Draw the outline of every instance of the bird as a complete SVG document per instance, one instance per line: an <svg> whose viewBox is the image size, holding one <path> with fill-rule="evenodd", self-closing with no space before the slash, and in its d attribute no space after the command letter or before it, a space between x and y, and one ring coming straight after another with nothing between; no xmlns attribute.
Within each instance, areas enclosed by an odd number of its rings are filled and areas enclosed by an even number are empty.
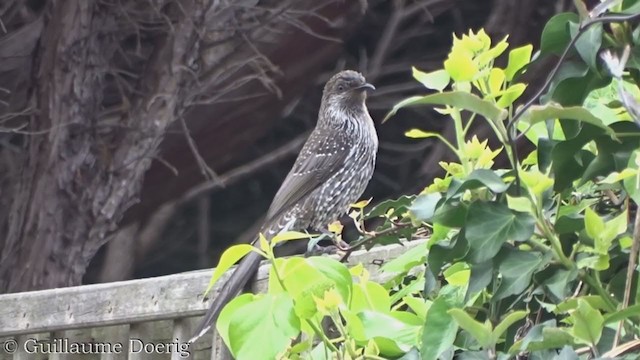
<svg viewBox="0 0 640 360"><path fill-rule="evenodd" d="M280 232L314 230L327 233L327 226L348 211L350 205L360 198L373 175L378 147L378 138L374 123L366 106L367 93L376 89L361 73L351 70L344 70L331 77L324 87L316 125L303 146L293 166L277 192L268 210L260 231L268 240ZM256 272L260 264L261 256L255 252L249 252L239 263L212 303L190 341L192 343L205 334L215 323L224 306L240 293ZM286 246L287 242L278 244L281 248ZM286 254L285 250L278 255Z"/></svg>

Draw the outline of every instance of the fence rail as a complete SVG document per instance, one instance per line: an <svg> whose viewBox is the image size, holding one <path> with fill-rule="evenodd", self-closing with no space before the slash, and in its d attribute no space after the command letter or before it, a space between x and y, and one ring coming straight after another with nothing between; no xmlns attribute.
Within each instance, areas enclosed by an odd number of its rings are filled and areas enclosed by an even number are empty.
<svg viewBox="0 0 640 360"><path fill-rule="evenodd" d="M224 360L230 358L220 340L214 335L206 337L185 349L186 343L197 323L209 305L208 301L203 302L203 291L207 287L212 270L202 270L154 278L0 295L0 360L49 359L53 360L100 359L207 359ZM414 241L399 245L392 245L356 252L349 258L349 264L363 263L372 274L372 280L381 282L385 280L378 271L380 263L398 256L408 249L424 242ZM265 292L267 285L268 265L261 266L253 286L253 292ZM212 297L220 290L215 287Z"/></svg>

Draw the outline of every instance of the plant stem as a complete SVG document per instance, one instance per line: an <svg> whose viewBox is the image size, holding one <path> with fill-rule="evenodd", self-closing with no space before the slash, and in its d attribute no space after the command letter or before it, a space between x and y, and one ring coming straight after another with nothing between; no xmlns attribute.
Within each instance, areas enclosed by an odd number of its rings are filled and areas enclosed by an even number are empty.
<svg viewBox="0 0 640 360"><path fill-rule="evenodd" d="M324 333L318 326L310 320L308 319L304 319L307 323L320 338L321 338L323 342L330 350L334 352L338 352L338 349Z"/></svg>

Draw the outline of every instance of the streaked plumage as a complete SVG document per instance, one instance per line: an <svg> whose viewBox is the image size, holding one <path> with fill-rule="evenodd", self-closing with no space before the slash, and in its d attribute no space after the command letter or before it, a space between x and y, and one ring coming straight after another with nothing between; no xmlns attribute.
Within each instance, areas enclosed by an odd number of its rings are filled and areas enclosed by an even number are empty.
<svg viewBox="0 0 640 360"><path fill-rule="evenodd" d="M377 135L371 118L365 105L366 90L375 88L366 82L362 75L354 71L347 70L334 75L325 85L317 124L298 156L292 168L274 198L261 231L268 239L281 231L310 229L324 231L328 225L347 211L350 204L358 200L364 191L373 173L378 145ZM259 266L260 256L252 252L242 260L228 281L214 300L199 329L190 341L194 341L208 331L216 320L223 306L240 292Z"/></svg>

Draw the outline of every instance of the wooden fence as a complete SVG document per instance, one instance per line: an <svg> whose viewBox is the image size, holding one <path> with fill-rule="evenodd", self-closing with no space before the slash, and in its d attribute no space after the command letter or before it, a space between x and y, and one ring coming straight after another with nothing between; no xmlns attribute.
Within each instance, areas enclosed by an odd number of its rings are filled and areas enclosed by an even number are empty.
<svg viewBox="0 0 640 360"><path fill-rule="evenodd" d="M211 275L211 269L154 278L0 295L0 360L122 359L203 359L225 360L231 358L220 340L214 335L207 335L188 348L186 342L209 304L201 300ZM373 280L384 281L378 270L380 263L398 256L422 241L415 241L400 245L391 245L353 253L349 260L350 266L361 262L370 270ZM255 292L265 291L267 283L268 265L262 265L253 287Z"/></svg>

